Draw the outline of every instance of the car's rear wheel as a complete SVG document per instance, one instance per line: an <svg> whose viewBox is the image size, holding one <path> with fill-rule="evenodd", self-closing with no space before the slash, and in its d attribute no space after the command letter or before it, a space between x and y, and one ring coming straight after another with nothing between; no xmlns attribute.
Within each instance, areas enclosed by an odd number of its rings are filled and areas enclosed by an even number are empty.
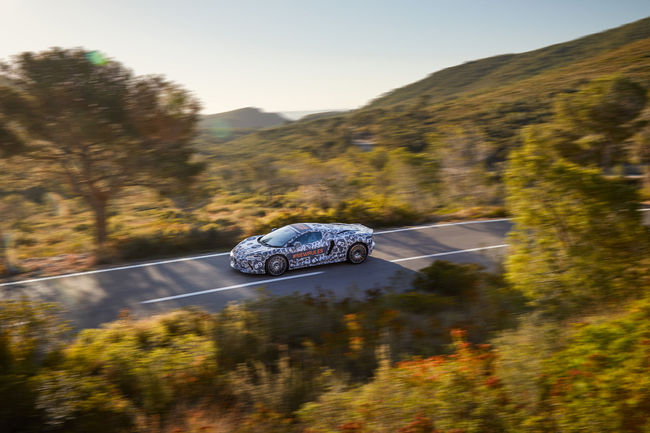
<svg viewBox="0 0 650 433"><path fill-rule="evenodd" d="M347 256L348 261L354 264L358 264L363 263L366 259L368 255L368 249L364 244L360 243L356 243L350 247L348 251Z"/></svg>
<svg viewBox="0 0 650 433"><path fill-rule="evenodd" d="M266 262L266 271L268 275L277 276L281 275L286 271L288 267L288 263L286 258L280 255L276 255L269 258Z"/></svg>

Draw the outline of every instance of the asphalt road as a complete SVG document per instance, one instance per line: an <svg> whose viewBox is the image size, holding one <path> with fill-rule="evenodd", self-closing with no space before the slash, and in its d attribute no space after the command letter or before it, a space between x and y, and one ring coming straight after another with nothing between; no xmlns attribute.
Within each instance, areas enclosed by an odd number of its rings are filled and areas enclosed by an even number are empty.
<svg viewBox="0 0 650 433"><path fill-rule="evenodd" d="M328 289L338 296L359 295L368 289L390 287L398 290L407 288L416 272L437 258L462 262L475 262L490 266L505 250L505 237L511 226L509 220L495 220L452 223L378 231L375 235L376 247L371 257L360 266L344 263L320 266L289 272L280 277L242 274L230 268L228 253L219 253L131 265L82 273L0 284L0 298L23 296L61 303L68 312L67 316L78 327L95 327L102 323L115 320L122 309L129 308L133 314L140 317L189 305L198 305L210 311L221 309L229 302L257 296L261 287L273 294L305 293Z"/></svg>
<svg viewBox="0 0 650 433"><path fill-rule="evenodd" d="M0 298L26 296L62 304L68 312L68 318L80 328L94 327L116 319L121 309L128 308L137 318L189 305L196 305L213 312L220 309L230 302L258 296L261 287L273 294L307 293L322 290L332 291L338 296L360 296L365 290L390 287L396 290L408 288L417 271L437 259L493 265L506 251L506 236L512 224L507 218L391 229L375 232L376 247L371 257L360 266L344 263L320 266L289 272L280 277L242 274L230 268L228 253L218 253L138 264L68 275L21 281L0 284ZM647 224L650 220L650 211L643 213Z"/></svg>

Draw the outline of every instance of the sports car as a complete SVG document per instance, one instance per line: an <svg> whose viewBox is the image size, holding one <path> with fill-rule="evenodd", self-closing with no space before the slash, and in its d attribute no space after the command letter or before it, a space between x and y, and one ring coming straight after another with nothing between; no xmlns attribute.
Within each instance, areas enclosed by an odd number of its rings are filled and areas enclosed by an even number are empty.
<svg viewBox="0 0 650 433"><path fill-rule="evenodd" d="M325 223L300 223L289 225L276 229L265 235L256 235L243 240L230 252L230 264L232 268L245 273L266 274L277 276L281 275L288 270L345 261L355 264L363 263L374 249L373 230L360 224Z"/></svg>

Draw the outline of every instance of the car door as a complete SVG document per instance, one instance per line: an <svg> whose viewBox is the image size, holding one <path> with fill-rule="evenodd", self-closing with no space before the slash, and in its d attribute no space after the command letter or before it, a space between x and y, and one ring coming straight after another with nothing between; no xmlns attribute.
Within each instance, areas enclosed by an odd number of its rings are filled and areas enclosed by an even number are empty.
<svg viewBox="0 0 650 433"><path fill-rule="evenodd" d="M318 231L313 231L304 233L294 240L292 249L289 258L292 268L304 267L317 264L323 261L327 252L326 243L323 239L322 233Z"/></svg>

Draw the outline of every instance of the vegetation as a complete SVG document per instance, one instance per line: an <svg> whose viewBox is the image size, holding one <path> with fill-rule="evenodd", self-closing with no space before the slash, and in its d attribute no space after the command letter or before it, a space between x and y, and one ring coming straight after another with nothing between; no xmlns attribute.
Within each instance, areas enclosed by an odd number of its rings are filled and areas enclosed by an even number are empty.
<svg viewBox="0 0 650 433"><path fill-rule="evenodd" d="M22 144L30 159L40 162L36 169L51 181L67 183L70 193L83 198L94 214L96 244L101 245L106 241L107 205L125 186L144 185L170 191L192 178L202 169L201 165L190 161L192 150L189 145L200 104L184 90L160 77L133 77L130 71L117 62L104 60L95 52L55 49L39 53L23 53L4 69L10 85L3 88L2 100L3 128L11 141L2 145L11 151Z"/></svg>
<svg viewBox="0 0 650 433"><path fill-rule="evenodd" d="M412 106L386 111L373 109L266 130L226 144L218 140L201 144L205 171L198 180L208 194L195 196L192 212L181 212L172 200L140 186L115 197L116 210L133 209L132 197L145 197L136 210L154 225L164 207L165 230L154 236L144 230L139 248L183 248L189 234L215 233L208 246L219 242L216 233L237 233L224 215L243 216L240 230L254 230L297 219L360 219L380 225L418 220L456 204L505 202L515 224L504 269L492 273L476 265L436 262L421 271L410 286L387 287L340 300L325 292L276 297L260 292L258 297L211 314L191 308L137 321L124 312L119 321L71 335L54 306L20 300L0 301L0 431L192 432L205 430L237 432L613 432L650 432L650 236L637 211L641 186L620 175L618 164L648 161L648 40L635 37L643 28L635 24L613 31L610 43L599 34L564 46L569 53L585 52L580 60L486 92L435 105L422 98ZM24 205L28 216L15 218L8 228L27 234L41 223L34 211L72 203L72 193L38 186L29 189L32 174L9 169L1 175L14 185L3 185L3 205L17 216ZM10 119L9 102L25 97L5 85L2 116L4 146L30 130ZM81 225L87 211L77 201L65 218ZM359 141L373 144L368 152L350 145ZM468 108L484 102L476 113ZM557 46L543 53L561 53Z"/></svg>
<svg viewBox="0 0 650 433"><path fill-rule="evenodd" d="M616 178L605 177L613 157L624 158L622 149L616 149L625 137L632 135L640 123L635 120L645 103L645 91L622 77L596 81L574 95L558 98L555 123L528 129L523 148L512 153L506 179L510 209L515 217L516 229L510 234L511 250L508 260L508 274L512 284L524 291L539 305L545 304L547 309L573 311L576 307L615 301L627 290L638 290L635 283L643 278L650 245L637 208L639 200L636 188Z"/></svg>
<svg viewBox="0 0 650 433"><path fill-rule="evenodd" d="M124 170L117 160L98 169L96 176L119 180L120 189L101 184L95 193L111 192L102 210L93 206L92 195L78 196L69 180L56 177L61 164L48 164L41 159L57 148L42 140L28 153L17 154L27 137L25 112L20 107L40 101L26 85L18 86L20 55L2 77L3 101L0 115L2 156L11 157L0 159L0 200L7 211L1 220L8 260L2 270L16 272L42 268L47 261L33 258L68 254L70 262L93 263L80 255L93 250L94 234L108 233L100 260L119 260L185 252L228 247L239 237L297 220L365 222L378 227L434 220L448 216L503 215L505 194L503 179L509 152L523 146L521 131L527 126L554 121L556 111L562 111L567 124L584 122L581 146L602 147L601 161L611 174L627 173L637 165L648 166L648 110L644 108L644 91L650 86L647 19L620 28L533 52L509 56L487 76L481 61L458 66L453 71L458 87L451 86L444 70L429 77L413 98L406 87L397 104L376 103L355 111L301 121L248 134L236 129L229 138L214 129L213 119L200 123L190 147L185 129L143 132L137 139L173 143L174 152L154 152L157 158L168 158L163 165L148 152ZM637 119L622 130L585 130L599 120L597 113L570 113L571 98L589 93L606 98L612 74L619 77L617 83L636 95L629 112L619 112ZM184 96L176 102L191 107L195 101L176 86L159 79L134 77L118 62L100 57L96 65L79 51L71 50L78 62L80 78L87 72L127 71L116 83L129 89L123 98L132 97L136 83L150 83L139 88L149 96L170 91ZM152 114L151 107L132 106L126 125L109 133L116 139L117 130L132 134L139 121ZM194 117L192 109L176 120L189 128ZM175 115L168 104L155 113L160 119ZM170 186L186 189L191 185L173 179L194 180L191 191L170 190ZM650 170L646 171L645 199L650 197ZM96 123L102 119L86 109L82 115ZM462 84L464 74L485 79ZM60 131L68 131L62 120L51 124ZM453 95L437 95L439 89L453 89ZM33 59L46 58L53 53L32 54ZM102 220L106 220L106 230L94 229ZM205 233L210 242L194 242ZM577 118L594 115L591 123ZM163 169L151 174L152 163ZM100 150L108 141L92 145ZM620 87L622 102L629 101ZM558 120L557 129L568 129ZM110 102L119 108L120 100Z"/></svg>
<svg viewBox="0 0 650 433"><path fill-rule="evenodd" d="M439 71L424 79L388 93L378 98L370 104L371 108L389 106L419 99L424 95L428 98L438 101L466 93L475 93L532 77L540 74L545 71L563 67L598 55L605 52L615 50L629 43L650 37L650 17L620 27L590 35L571 41L520 54L507 54L474 61Z"/></svg>

